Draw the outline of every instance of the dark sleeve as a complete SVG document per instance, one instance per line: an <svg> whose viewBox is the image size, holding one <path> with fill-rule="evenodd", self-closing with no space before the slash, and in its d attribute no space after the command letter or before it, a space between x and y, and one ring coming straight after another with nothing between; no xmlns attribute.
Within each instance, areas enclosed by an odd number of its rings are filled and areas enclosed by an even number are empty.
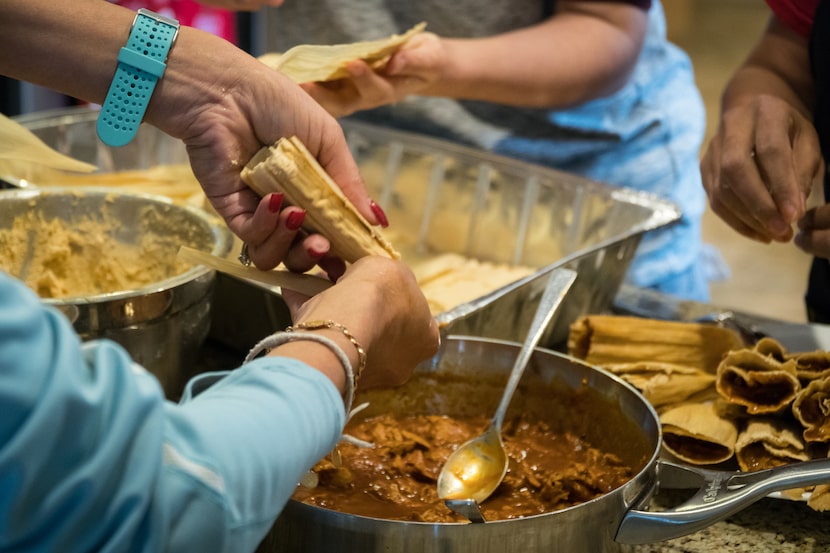
<svg viewBox="0 0 830 553"><path fill-rule="evenodd" d="M767 4L778 19L782 21L785 25L805 38L809 37L815 12L820 0L766 0Z"/></svg>

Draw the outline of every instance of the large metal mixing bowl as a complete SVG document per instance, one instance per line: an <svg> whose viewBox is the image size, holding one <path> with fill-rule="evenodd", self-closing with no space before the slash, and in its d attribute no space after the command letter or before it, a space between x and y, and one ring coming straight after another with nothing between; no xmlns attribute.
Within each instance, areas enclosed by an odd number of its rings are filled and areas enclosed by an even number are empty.
<svg viewBox="0 0 830 553"><path fill-rule="evenodd" d="M123 345L136 361L158 377L168 397L174 398L180 394L196 356L208 333L215 271L203 266L194 266L181 273L135 289L121 290L81 297L45 298L44 302L58 308L67 316L82 339L109 338ZM175 257L181 244L224 256L231 249L232 237L224 222L197 208L177 205L165 198L98 188L0 190L0 229L10 229L15 217L24 213L42 214L46 220L57 219L70 228L89 218L102 221L102 231L120 243L134 243L137 238L148 233L159 236L159 255ZM152 222L147 222L148 210L152 210ZM90 268L98 262L90 259Z"/></svg>

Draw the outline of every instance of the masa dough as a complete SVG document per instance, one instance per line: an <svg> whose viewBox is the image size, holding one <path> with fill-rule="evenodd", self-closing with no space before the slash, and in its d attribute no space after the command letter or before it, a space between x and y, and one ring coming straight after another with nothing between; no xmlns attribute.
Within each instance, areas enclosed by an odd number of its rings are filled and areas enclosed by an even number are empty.
<svg viewBox="0 0 830 553"><path fill-rule="evenodd" d="M40 213L31 212L15 217L10 228L0 229L0 269L21 279L42 298L61 298L96 295L134 289L169 278L186 270L190 266L177 260L175 254L178 244L174 238L168 238L160 234L142 233L134 243L126 243L118 240L107 231L117 227L117 222L87 219L76 222L69 226L66 222L56 219L47 220Z"/></svg>

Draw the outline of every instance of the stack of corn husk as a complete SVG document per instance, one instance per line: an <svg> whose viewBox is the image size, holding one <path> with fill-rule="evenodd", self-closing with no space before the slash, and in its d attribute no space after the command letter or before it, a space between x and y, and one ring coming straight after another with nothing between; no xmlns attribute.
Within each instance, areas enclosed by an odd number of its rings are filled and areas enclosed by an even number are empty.
<svg viewBox="0 0 830 553"><path fill-rule="evenodd" d="M663 321L611 315L588 315L571 324L568 353L615 374L641 391L658 412L663 428L665 450L678 459L696 465L713 465L732 461L746 472L827 456L830 443L830 352L788 352L776 339L764 338L754 344L745 344L736 332L710 324ZM818 486L812 489L793 490L787 494L797 498L809 491L808 505L817 510L830 510L830 486Z"/></svg>

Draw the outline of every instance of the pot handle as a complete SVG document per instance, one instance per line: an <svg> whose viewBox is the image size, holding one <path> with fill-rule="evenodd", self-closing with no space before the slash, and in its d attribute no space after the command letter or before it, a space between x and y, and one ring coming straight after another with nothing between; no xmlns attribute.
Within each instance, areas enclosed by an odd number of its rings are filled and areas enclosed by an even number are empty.
<svg viewBox="0 0 830 553"><path fill-rule="evenodd" d="M820 459L789 464L769 469L749 473L703 469L664 461L658 461L658 489L699 487L698 492L685 502L673 508L662 511L631 510L626 513L618 529L615 539L620 544L642 544L660 542L694 533L724 519L774 492L830 482L830 459Z"/></svg>

